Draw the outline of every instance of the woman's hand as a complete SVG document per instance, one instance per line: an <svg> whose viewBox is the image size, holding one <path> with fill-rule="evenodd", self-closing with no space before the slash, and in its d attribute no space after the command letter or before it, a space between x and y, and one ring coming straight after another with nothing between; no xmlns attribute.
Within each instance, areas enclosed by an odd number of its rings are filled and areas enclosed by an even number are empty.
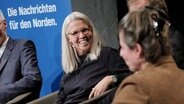
<svg viewBox="0 0 184 104"><path fill-rule="evenodd" d="M110 75L111 76L107 76L102 79L92 90L89 96L89 99L93 97L97 96L106 91L108 88L113 82L112 80L112 76Z"/></svg>

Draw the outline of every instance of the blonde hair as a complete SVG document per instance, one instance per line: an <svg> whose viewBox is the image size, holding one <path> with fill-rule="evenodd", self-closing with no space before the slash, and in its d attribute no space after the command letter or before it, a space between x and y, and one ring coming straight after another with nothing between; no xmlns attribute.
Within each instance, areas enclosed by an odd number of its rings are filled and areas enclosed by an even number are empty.
<svg viewBox="0 0 184 104"><path fill-rule="evenodd" d="M68 28L68 24L72 22L72 21L79 20L83 20L92 30L93 36L92 45L90 51L87 55L86 61L87 60L96 60L100 54L101 49L102 45L102 41L91 20L85 15L79 12L73 12L67 16L64 21L62 28L62 63L63 69L65 72L66 73L70 73L75 70L77 69L78 65L80 62L80 60L75 49L70 45L66 35Z"/></svg>
<svg viewBox="0 0 184 104"><path fill-rule="evenodd" d="M141 10L130 12L120 21L119 27L119 31L123 31L124 33L124 40L127 45L129 48L133 48L135 45L135 44L139 43L143 49L142 55L143 55L148 62L153 63L157 61L161 56L165 56L170 54L170 49L168 41L168 37L169 23L167 19L162 17L165 14L160 11L155 10L157 9L149 8L148 7L146 8Z"/></svg>
<svg viewBox="0 0 184 104"><path fill-rule="evenodd" d="M5 20L5 18L2 11L0 9L0 18L1 20Z"/></svg>

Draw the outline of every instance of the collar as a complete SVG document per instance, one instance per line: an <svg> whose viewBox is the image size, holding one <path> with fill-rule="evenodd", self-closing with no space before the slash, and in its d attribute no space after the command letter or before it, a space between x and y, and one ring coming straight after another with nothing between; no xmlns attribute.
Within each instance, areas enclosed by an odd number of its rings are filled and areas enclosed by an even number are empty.
<svg viewBox="0 0 184 104"><path fill-rule="evenodd" d="M155 67L157 67L163 64L168 63L175 63L171 55L167 56L164 56L160 57L160 58L156 63L152 64L153 63L148 63L146 67L145 68L145 69L150 68L148 69Z"/></svg>
<svg viewBox="0 0 184 104"><path fill-rule="evenodd" d="M9 38L8 35L5 41L1 46L2 48L2 46L6 46L8 42Z"/></svg>

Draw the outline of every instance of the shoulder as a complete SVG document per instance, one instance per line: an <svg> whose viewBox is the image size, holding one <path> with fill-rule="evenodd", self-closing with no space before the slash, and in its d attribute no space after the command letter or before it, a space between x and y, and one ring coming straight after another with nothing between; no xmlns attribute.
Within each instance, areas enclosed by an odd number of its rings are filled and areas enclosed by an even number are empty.
<svg viewBox="0 0 184 104"><path fill-rule="evenodd" d="M28 48L29 49L35 49L35 45L33 41L32 40L24 39L15 39L9 38L8 46L6 47L11 47L15 50L19 50L20 51Z"/></svg>
<svg viewBox="0 0 184 104"><path fill-rule="evenodd" d="M141 74L137 73L133 73L135 74L130 75L124 79L121 83L118 88L118 91L119 93L123 91L124 92L128 92L130 95L130 93L132 94L143 92L141 93L145 92L143 93L149 93L150 91L150 86L148 82L152 82L150 81L148 81L145 75L144 77L143 74L139 73ZM152 90L152 87L151 88Z"/></svg>
<svg viewBox="0 0 184 104"><path fill-rule="evenodd" d="M118 53L118 50L115 49L110 47L105 46L103 47L102 48L101 53L106 54L114 53Z"/></svg>
<svg viewBox="0 0 184 104"><path fill-rule="evenodd" d="M148 70L137 72L136 72L133 74L127 77L123 82L123 86L130 85L128 84L133 85L144 88L146 91L146 89L148 90L153 83L157 82L157 81L156 79L160 79L158 74L158 76L156 76L154 75L157 75L157 72L154 72L153 69L148 69ZM153 78L155 78L154 81ZM156 78L154 77L158 77Z"/></svg>
<svg viewBox="0 0 184 104"><path fill-rule="evenodd" d="M166 82L168 78L172 76L173 75L168 73L175 73L176 75L176 70L172 70L177 66L170 66L172 65L166 66L167 65L162 65L160 66L153 67L151 68L147 68L143 70L141 70L137 72L136 72L128 77L127 78L124 82L124 85L131 83L142 87L146 89L150 89L162 84L161 80L165 81Z"/></svg>
<svg viewBox="0 0 184 104"><path fill-rule="evenodd" d="M14 46L22 46L20 47L25 46L35 46L34 42L32 40L24 39L14 39L10 38L10 41L13 41Z"/></svg>
<svg viewBox="0 0 184 104"><path fill-rule="evenodd" d="M135 84L143 84L143 80L145 79L145 75L144 77L142 73L140 73L137 72L127 77L123 82L124 85L129 84L127 83L132 84L130 83ZM141 79L142 79L142 80L141 81ZM145 84L145 83L144 82L144 84Z"/></svg>
<svg viewBox="0 0 184 104"><path fill-rule="evenodd" d="M120 57L119 54L119 52L117 50L110 47L102 47L100 54L100 58L105 59L103 60L111 59L115 58Z"/></svg>
<svg viewBox="0 0 184 104"><path fill-rule="evenodd" d="M26 43L33 44L35 43L31 40L25 39L13 39L14 43L19 44L25 44Z"/></svg>

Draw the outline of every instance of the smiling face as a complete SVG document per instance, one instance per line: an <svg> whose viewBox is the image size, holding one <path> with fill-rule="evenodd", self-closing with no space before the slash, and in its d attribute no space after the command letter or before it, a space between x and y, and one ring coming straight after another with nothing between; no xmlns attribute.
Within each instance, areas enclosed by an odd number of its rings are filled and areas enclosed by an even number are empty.
<svg viewBox="0 0 184 104"><path fill-rule="evenodd" d="M79 56L86 54L89 52L92 44L92 39L93 35L92 30L83 20L73 20L75 21L70 21L72 22L68 24L68 29L67 27L68 33L67 31L67 36L69 43L73 46L71 47L75 48Z"/></svg>

